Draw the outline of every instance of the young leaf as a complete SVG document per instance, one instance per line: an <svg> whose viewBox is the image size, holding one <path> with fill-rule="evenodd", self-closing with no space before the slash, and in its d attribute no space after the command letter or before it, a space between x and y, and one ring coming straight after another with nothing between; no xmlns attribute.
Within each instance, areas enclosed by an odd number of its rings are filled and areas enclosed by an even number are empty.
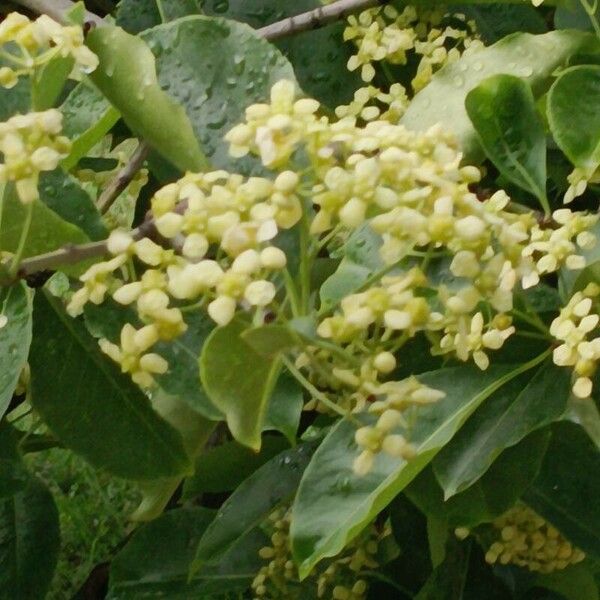
<svg viewBox="0 0 600 600"><path fill-rule="evenodd" d="M184 109L168 94L162 90L156 77L156 68L154 56L143 40L127 33L118 27L106 26L92 30L86 39L87 46L98 56L100 64L91 76L92 80L106 97L121 113L126 123L136 135L140 136L165 158L181 170L199 170L205 168L207 163L195 137L192 127Z"/></svg>
<svg viewBox="0 0 600 600"><path fill-rule="evenodd" d="M279 370L278 360L264 358L242 339L242 334L247 328L242 322L234 321L228 325L215 329L205 341L200 358L200 377L207 394L216 407L224 413L229 427L235 439L241 443L257 451L260 449L261 435L270 399Z"/></svg>
<svg viewBox="0 0 600 600"><path fill-rule="evenodd" d="M58 513L51 494L37 479L30 476L27 485L13 495L0 499L0 595L3 599L38 600L45 597L52 578L57 561L60 544L60 535Z"/></svg>
<svg viewBox="0 0 600 600"><path fill-rule="evenodd" d="M431 83L415 96L401 122L409 129L426 130L437 123L441 124L444 130L451 131L456 135L467 159L473 159L481 155L475 131L468 117L464 105L467 94L481 82L490 76L503 73L523 78L531 85L535 98L547 89L550 79L557 68L567 63L570 57L583 51L599 52L600 46L593 35L581 32L554 31L540 35L518 33L508 36L491 46L468 53L455 62L448 64L434 75Z"/></svg>
<svg viewBox="0 0 600 600"><path fill-rule="evenodd" d="M4 322L3 327L0 328L0 419L2 418L9 405L22 369L26 363L32 336L32 312L31 301L27 288L24 283L20 282L8 287L0 287L0 320Z"/></svg>
<svg viewBox="0 0 600 600"><path fill-rule="evenodd" d="M600 163L600 115L596 108L600 99L600 66L584 65L570 68L562 72L550 89L548 96L548 119L551 131L556 143L574 165L591 173Z"/></svg>
<svg viewBox="0 0 600 600"><path fill-rule="evenodd" d="M580 426L570 422L556 423L546 457L539 474L523 498L533 509L550 522L569 540L584 551L596 558L600 558L600 504L597 499L600 495L600 451Z"/></svg>
<svg viewBox="0 0 600 600"><path fill-rule="evenodd" d="M496 75L484 80L467 94L465 104L468 115L475 128L480 142L487 156L504 176L518 186L537 197L540 203L545 208L549 207L546 196L546 142L544 126L535 106L533 94L529 85L520 78L510 75Z"/></svg>
<svg viewBox="0 0 600 600"><path fill-rule="evenodd" d="M243 590L248 587L252 577L261 566L258 551L264 544L264 536L254 531L238 541L236 545L218 561L206 567L202 573L192 579L188 579L189 568L198 541L214 517L214 511L200 507L170 510L154 521L137 530L127 544L113 559L110 570L109 599L117 600L135 600L160 597L185 600L189 598L212 598L215 593L223 593L230 590Z"/></svg>
<svg viewBox="0 0 600 600"><path fill-rule="evenodd" d="M473 367L460 367L440 370L418 377L424 384L447 393L442 400L421 410L410 436L417 455L408 462L381 454L377 456L371 471L366 476L357 476L352 469L357 452L354 437L357 425L344 418L332 429L315 454L303 477L293 508L291 531L293 553L299 566L300 575L303 579L321 559L335 555L369 523L433 458L456 433L471 413L488 397L508 381L522 372L525 367L514 368L503 366L481 371ZM372 415L360 415L359 419L365 423L373 423Z"/></svg>
<svg viewBox="0 0 600 600"><path fill-rule="evenodd" d="M243 120L245 108L250 104L268 99L272 85L281 79L295 80L292 67L276 48L260 37L247 25L218 18L191 16L156 27L141 35L155 55L158 82L185 110L203 150L214 166L223 168L233 164L228 152L228 143L223 139L226 132Z"/></svg>
<svg viewBox="0 0 600 600"><path fill-rule="evenodd" d="M440 453L432 463L436 476L443 487L446 499L469 487L483 475L494 461L505 449L515 445L531 432L557 420L564 413L571 390L570 375L569 371L555 366L550 362L541 366L533 377L528 373L516 379L504 386L476 411L457 435Z"/></svg>
<svg viewBox="0 0 600 600"><path fill-rule="evenodd" d="M56 300L41 292L35 295L33 337L30 356L31 376L31 403L56 436L67 446L81 454L95 466L104 468L121 477L143 480L180 475L190 468L180 434L153 411L147 398L100 350L81 322L68 316Z"/></svg>
<svg viewBox="0 0 600 600"><path fill-rule="evenodd" d="M225 553L241 537L261 524L275 508L291 499L296 490L303 472L310 459L314 448L314 444L305 444L279 454L261 467L242 483L220 508L213 522L209 525L200 541L192 568L193 573L206 563L210 563Z"/></svg>

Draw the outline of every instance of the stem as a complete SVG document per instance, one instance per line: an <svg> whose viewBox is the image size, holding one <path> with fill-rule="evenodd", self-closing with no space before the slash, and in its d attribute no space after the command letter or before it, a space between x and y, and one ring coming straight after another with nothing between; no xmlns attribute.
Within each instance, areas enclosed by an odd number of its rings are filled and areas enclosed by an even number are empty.
<svg viewBox="0 0 600 600"><path fill-rule="evenodd" d="M38 14L46 14L55 20L62 23L66 23L65 14L73 8L74 4L71 0L14 0L15 3L29 9ZM86 10L85 17L86 22L90 22L99 25L107 24L102 18L95 14Z"/></svg>
<svg viewBox="0 0 600 600"><path fill-rule="evenodd" d="M529 324L536 329L541 332L547 337L549 336L549 331L543 322L537 317L532 317L526 313L514 308L513 307L512 314L516 316L523 321Z"/></svg>
<svg viewBox="0 0 600 600"><path fill-rule="evenodd" d="M105 214L114 202L127 187L141 168L150 151L150 147L144 142L140 142L136 149L132 155L130 160L118 173L113 180L110 181L99 197L97 203L98 208L101 213Z"/></svg>
<svg viewBox="0 0 600 600"><path fill-rule="evenodd" d="M282 356L282 360L291 375L317 400L342 417L347 417L348 415L346 411L345 411L329 399L325 394L320 391L309 381L304 376L286 356Z"/></svg>
<svg viewBox="0 0 600 600"><path fill-rule="evenodd" d="M310 284L310 277L312 262L312 257L309 251L309 229L310 225L307 218L306 212L306 206L304 206L300 226L300 264L299 268L300 284L300 300L301 314L308 314L309 306Z"/></svg>
<svg viewBox="0 0 600 600"><path fill-rule="evenodd" d="M18 270L25 248L31 227L33 212L33 204L31 201L26 208L25 220L21 232L19 241L15 255L14 254L9 272L9 276L15 276Z"/></svg>
<svg viewBox="0 0 600 600"><path fill-rule="evenodd" d="M291 34L307 31L323 27L328 24L342 19L350 14L370 8L387 4L389 0L338 0L338 1L292 17L290 17L257 30L257 33L270 40L276 40Z"/></svg>
<svg viewBox="0 0 600 600"><path fill-rule="evenodd" d="M299 317L301 313L299 300L298 293L294 280L290 273L287 267L283 271L283 273L287 295L291 304L292 314L295 317Z"/></svg>

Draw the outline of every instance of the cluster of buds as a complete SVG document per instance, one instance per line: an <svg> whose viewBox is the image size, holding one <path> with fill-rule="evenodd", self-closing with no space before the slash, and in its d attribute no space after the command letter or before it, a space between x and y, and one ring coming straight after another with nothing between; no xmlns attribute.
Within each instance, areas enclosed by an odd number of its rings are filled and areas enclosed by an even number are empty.
<svg viewBox="0 0 600 600"><path fill-rule="evenodd" d="M553 350L553 362L559 366L568 366L573 368L574 373L573 394L579 398L587 398L591 396L593 389L592 378L596 371L600 357L600 337L592 337L598 328L600 320L598 302L600 287L592 282L583 290L575 293L551 325L550 332L561 344Z"/></svg>
<svg viewBox="0 0 600 600"><path fill-rule="evenodd" d="M585 554L562 536L559 531L527 506L518 504L493 522L493 526L498 535L498 539L492 543L485 555L485 560L491 564L514 564L536 572L547 573L564 569L570 565L580 562L585 559Z"/></svg>
<svg viewBox="0 0 600 600"><path fill-rule="evenodd" d="M368 589L368 582L360 577L361 571L374 569L379 565L375 559L379 543L390 531L379 532L373 525L356 540L350 544L342 554L327 563L302 582L299 581L297 569L291 557L289 534L291 510L278 510L270 516L265 526L270 535L270 545L261 548L259 552L260 557L267 562L251 582L255 600L277 600L284 598L291 600L301 600L307 597L326 598L336 600L365 600Z"/></svg>
<svg viewBox="0 0 600 600"><path fill-rule="evenodd" d="M148 238L134 240L131 234L117 229L111 233L107 245L112 259L94 265L79 278L84 285L73 294L67 310L74 316L80 314L87 302L101 304L109 293L118 304L135 305L139 319L146 327L136 332L123 330L121 348L104 340L101 348L121 365L122 370L132 374L136 383L148 388L153 382L153 374L166 372L167 364L155 354L146 352L156 341L171 341L187 330L181 307L199 301L206 305L209 316L219 325L226 325L232 320L238 307L262 311L275 300L277 289L271 277L286 267L286 254L270 242L280 229L292 226L301 216L300 202L295 192L300 180L294 172L284 171L273 181L257 177L248 179L219 171L205 174L189 174L181 180L162 188L152 200L153 223L158 233L170 246L165 248ZM124 266L132 259L139 261L145 269L140 277L127 280ZM144 330L144 343L130 342Z"/></svg>
<svg viewBox="0 0 600 600"><path fill-rule="evenodd" d="M39 198L38 183L40 172L54 170L62 159L68 155L71 145L69 139L60 135L62 128L62 114L57 110L51 109L43 112L34 112L23 115L17 115L0 124L0 151L3 155L4 162L0 167L0 182L15 182L17 192L19 198L23 204L30 204Z"/></svg>
<svg viewBox="0 0 600 600"><path fill-rule="evenodd" d="M366 82L372 81L376 74L374 63L385 61L391 64L406 64L407 54L412 52L419 60L416 75L412 83L413 90L418 91L429 82L434 72L446 64L458 60L464 50L477 43L474 22L468 21L461 15L453 15L454 21L463 24L461 28L443 25L444 12L437 10L421 10L413 6L405 7L400 13L394 6L388 5L384 7L368 9L355 16L348 17L348 23L344 33L344 39L354 41L358 52L350 58L347 66L350 71L361 69L361 78Z"/></svg>
<svg viewBox="0 0 600 600"><path fill-rule="evenodd" d="M349 104L336 107L335 113L338 118L353 117L358 118L366 122L378 119L387 121L391 123L397 123L407 110L409 102L405 88L399 83L392 84L387 92L370 85L365 87L359 88L354 94L353 101Z"/></svg>
<svg viewBox="0 0 600 600"><path fill-rule="evenodd" d="M73 77L78 78L81 73L90 73L98 66L98 58L84 45L84 36L82 28L75 25L63 26L45 14L33 21L19 13L10 13L0 24L0 44L2 48L4 61L11 65L0 68L0 85L7 88L13 87L18 81L19 75L29 75L55 58L59 57L72 59L74 63Z"/></svg>

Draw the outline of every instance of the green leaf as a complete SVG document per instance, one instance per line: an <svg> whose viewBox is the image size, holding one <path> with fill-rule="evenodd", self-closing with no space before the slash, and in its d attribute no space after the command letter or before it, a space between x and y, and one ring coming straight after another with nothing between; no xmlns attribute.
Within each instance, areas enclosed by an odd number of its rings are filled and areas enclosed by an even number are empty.
<svg viewBox="0 0 600 600"><path fill-rule="evenodd" d="M185 320L188 325L186 332L171 342L159 342L156 346L157 353L165 358L169 364L169 370L164 374L156 377L159 387L170 395L178 397L195 411L209 419L221 420L223 416L210 400L199 381L198 372L198 357L207 338L214 328L214 322L202 311L186 312ZM140 325L138 317L133 309L124 307L111 300L107 300L101 305L88 304L84 312L86 326L93 336L99 338L104 337L117 344L123 325L128 322Z"/></svg>
<svg viewBox="0 0 600 600"><path fill-rule="evenodd" d="M237 540L261 524L275 508L290 500L296 490L303 472L310 459L314 446L313 444L305 444L279 454L261 467L242 483L220 508L214 520L208 527L200 541L192 568L193 572L221 556L230 549Z"/></svg>
<svg viewBox="0 0 600 600"><path fill-rule="evenodd" d="M566 64L569 58L580 52L598 52L599 46L597 40L590 34L579 32L555 31L540 35L518 33L508 36L493 45L467 54L457 61L442 68L425 88L415 96L401 122L408 128L414 130L426 130L439 122L445 130L455 133L468 161L481 156L476 134L464 107L465 99L469 92L488 77L502 73L524 78L531 86L535 97L540 96L548 88L552 75L557 68Z"/></svg>
<svg viewBox="0 0 600 600"><path fill-rule="evenodd" d="M541 34L547 32L547 25L543 17L537 9L530 5L494 3L492 4L472 4L460 6L460 11L470 18L475 20L478 33L486 45L493 44L508 35L517 32L525 32L535 34Z"/></svg>
<svg viewBox="0 0 600 600"><path fill-rule="evenodd" d="M346 66L349 58L354 52L353 44L343 43L343 32L346 25L342 22L336 22L326 27L304 32L274 42L292 64L300 85L306 93L332 108L350 101L355 90L362 86L358 72L349 72ZM255 28L260 28L273 22L323 6L320 0L279 0L275 3L271 0L230 0L224 4L221 0L205 0L203 7L205 14L230 18L244 22Z"/></svg>
<svg viewBox="0 0 600 600"><path fill-rule="evenodd" d="M257 353L266 358L273 358L282 351L291 349L298 344L298 340L293 331L288 327L281 325L267 325L248 329L242 333L242 337L245 342L253 348Z"/></svg>
<svg viewBox="0 0 600 600"><path fill-rule="evenodd" d="M550 362L541 366L533 376L529 373L515 379L500 389L476 411L457 435L442 451L436 458L433 465L437 478L443 487L446 499L469 487L483 475L494 461L505 449L515 445L531 432L543 427L560 418L566 409L571 387L569 370L558 368Z"/></svg>
<svg viewBox="0 0 600 600"><path fill-rule="evenodd" d="M31 86L28 78L22 77L14 87L10 89L5 88L0 86L0 121L6 121L11 117L18 113L24 114L31 110Z"/></svg>
<svg viewBox="0 0 600 600"><path fill-rule="evenodd" d="M130 33L136 34L167 21L171 21L186 16L203 13L199 0L123 0L119 3L116 23Z"/></svg>
<svg viewBox="0 0 600 600"><path fill-rule="evenodd" d="M120 114L94 86L85 80L76 86L67 97L60 108L63 115L63 133L71 139L72 144L69 156L62 161L62 165L65 170L71 170L87 152L102 139L119 119Z"/></svg>
<svg viewBox="0 0 600 600"><path fill-rule="evenodd" d="M0 501L5 498L13 496L29 484L31 477L24 467L21 456L17 448L18 439L16 431L5 420L0 423Z"/></svg>
<svg viewBox="0 0 600 600"><path fill-rule="evenodd" d="M141 480L181 475L190 467L180 434L154 412L145 396L100 350L81 322L70 318L56 300L42 293L37 293L34 305L33 339L30 356L32 405L56 436L67 446L82 455L93 464L122 477Z"/></svg>
<svg viewBox="0 0 600 600"><path fill-rule="evenodd" d="M74 59L71 56L63 57L59 55L43 66L33 77L31 94L32 108L37 111L43 111L54 107L66 83L75 63Z"/></svg>
<svg viewBox="0 0 600 600"><path fill-rule="evenodd" d="M235 439L241 443L258 451L261 443L261 434L268 408L269 400L275 384L279 369L278 361L264 358L258 354L240 337L247 328L242 322L234 321L228 325L215 329L209 336L204 344L200 358L200 374L204 389L215 406L225 414L228 425Z"/></svg>
<svg viewBox="0 0 600 600"><path fill-rule="evenodd" d="M504 384L528 367L523 366L516 369L506 366L491 368L484 372L472 367L460 367L435 371L418 377L424 384L447 393L444 399L421 410L409 437L416 450L416 456L408 462L381 453L376 458L371 472L361 478L353 472L353 462L358 452L354 440L356 425L348 420L341 420L330 432L315 454L303 477L293 508L291 532L293 553L299 566L300 575L303 579L321 559L335 555L369 523L433 458L456 433L470 414L488 397ZM373 415L356 416L363 423L373 423Z"/></svg>
<svg viewBox="0 0 600 600"><path fill-rule="evenodd" d="M278 378L276 385L270 398L263 431L275 430L281 432L288 440L290 444L295 445L296 437L304 404L303 395L303 389L297 381L286 372L282 372Z"/></svg>
<svg viewBox="0 0 600 600"><path fill-rule="evenodd" d="M550 128L556 143L574 165L588 172L593 172L600 163L600 114L595 108L600 100L600 66L585 65L573 67L562 72L552 86L548 95L547 111Z"/></svg>
<svg viewBox="0 0 600 600"><path fill-rule="evenodd" d="M450 527L474 527L482 523L490 522L513 506L529 486L538 473L547 448L550 435L548 430L534 432L517 445L504 451L481 479L464 491L445 500L443 491L434 475L433 469L426 469L406 488L405 493L418 507L430 517L441 519Z"/></svg>
<svg viewBox="0 0 600 600"><path fill-rule="evenodd" d="M539 474L525 495L524 500L537 512L556 527L568 539L583 550L596 558L600 557L600 504L598 500L600 492L600 451L579 425L568 422L556 423L546 457Z"/></svg>
<svg viewBox="0 0 600 600"><path fill-rule="evenodd" d="M45 172L40 175L39 190L41 201L63 219L79 228L92 240L98 240L106 238L108 233L101 216L91 197L81 186L78 181L59 168L50 172Z"/></svg>
<svg viewBox="0 0 600 600"><path fill-rule="evenodd" d="M379 251L383 242L381 236L373 231L368 225L363 225L351 234L343 248L343 257L337 269L323 284L320 289L321 310L328 310L336 305L346 296L357 291L368 281L369 277L383 268L384 264L380 257Z"/></svg>
<svg viewBox="0 0 600 600"><path fill-rule="evenodd" d="M261 451L257 453L234 441L226 442L205 452L197 458L194 475L184 480L183 499L187 500L195 498L204 493L219 493L228 492L232 490L264 464L288 447L287 441L282 436L265 436L261 445Z"/></svg>
<svg viewBox="0 0 600 600"><path fill-rule="evenodd" d="M137 530L127 544L115 557L111 563L108 599L121 600L164 597L170 600L214 597L213 594L239 589L243 592L262 563L257 552L264 543L264 536L254 532L239 541L237 545L219 561L210 565L194 578L188 581L188 573L198 541L214 517L214 511L201 507L171 510L154 521Z"/></svg>
<svg viewBox="0 0 600 600"><path fill-rule="evenodd" d="M23 258L55 250L68 243L79 244L89 241L88 236L79 228L63 219L40 200L33 202L33 210L31 228L24 249ZM17 197L13 184L7 184L4 188L4 197L2 205L0 237L0 249L4 251L15 252L18 246L27 210Z"/></svg>
<svg viewBox="0 0 600 600"><path fill-rule="evenodd" d="M44 598L52 578L57 561L60 544L60 535L58 513L51 494L37 479L30 477L26 487L13 495L0 499L0 599L5 600L37 600Z"/></svg>
<svg viewBox="0 0 600 600"><path fill-rule="evenodd" d="M6 318L6 323L0 330L0 419L2 418L10 403L22 369L26 363L32 336L32 312L31 301L27 288L24 283L20 282L8 287L0 287L0 320Z"/></svg>
<svg viewBox="0 0 600 600"><path fill-rule="evenodd" d="M144 41L127 33L118 27L106 26L92 30L86 39L87 46L98 56L100 64L91 76L92 80L111 103L120 111L124 120L134 133L142 138L165 158L181 170L200 170L206 167L207 163L195 137L191 124L183 108L171 96L161 89L156 77L156 68L154 56Z"/></svg>
<svg viewBox="0 0 600 600"><path fill-rule="evenodd" d="M557 7L554 16L554 24L556 29L577 29L585 31L593 31L593 27L591 19L580 2L573 0ZM600 15L600 10L597 6L595 13L597 19Z"/></svg>
<svg viewBox="0 0 600 600"><path fill-rule="evenodd" d="M600 596L593 574L588 567L584 563L569 566L565 569L548 574L538 576L535 580L535 586L551 590L560 594L567 600L598 600Z"/></svg>
<svg viewBox="0 0 600 600"><path fill-rule="evenodd" d="M513 183L537 197L542 206L547 206L546 189L546 142L544 126L535 106L533 94L529 85L520 78L510 75L496 75L484 80L467 94L465 104L467 112L477 132L479 140L487 156L498 169L502 175Z"/></svg>
<svg viewBox="0 0 600 600"><path fill-rule="evenodd" d="M226 132L244 119L244 110L250 104L268 99L272 85L280 79L295 79L292 67L276 48L260 37L247 25L217 18L191 16L156 27L142 34L155 56L159 84L185 109L203 150L214 166L222 168L235 164L228 153L229 144L223 139Z"/></svg>

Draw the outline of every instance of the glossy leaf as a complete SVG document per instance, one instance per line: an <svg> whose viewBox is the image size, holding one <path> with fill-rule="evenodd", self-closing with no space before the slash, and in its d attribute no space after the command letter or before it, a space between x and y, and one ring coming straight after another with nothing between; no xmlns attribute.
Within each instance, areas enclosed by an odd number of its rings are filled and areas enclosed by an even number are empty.
<svg viewBox="0 0 600 600"><path fill-rule="evenodd" d="M190 15L203 13L199 0L122 0L119 4L117 14L117 24L128 32L136 34L162 23Z"/></svg>
<svg viewBox="0 0 600 600"><path fill-rule="evenodd" d="M274 42L292 64L300 85L306 93L332 108L350 102L354 91L363 85L357 72L349 72L346 65L354 49L351 44L343 43L344 22L336 22L326 27L300 33ZM230 18L244 22L255 28L259 28L276 21L318 8L322 5L319 0L250 0L230 0L226 2L219 0L204 0L203 7L205 14Z"/></svg>
<svg viewBox="0 0 600 600"><path fill-rule="evenodd" d="M227 167L233 163L228 153L228 143L223 139L226 132L243 119L245 108L250 104L268 99L272 85L277 81L284 78L294 81L294 73L292 67L276 48L261 38L247 25L217 18L191 16L156 27L142 34L155 56L159 84L185 109L204 152L215 167Z"/></svg>
<svg viewBox="0 0 600 600"><path fill-rule="evenodd" d="M30 477L25 488L10 496L0 499L0 599L38 600L44 598L50 584L57 561L60 542L60 537L58 513L51 494L37 479Z"/></svg>
<svg viewBox="0 0 600 600"><path fill-rule="evenodd" d="M237 441L258 451L260 449L261 435L271 395L275 384L279 369L278 361L264 358L258 354L240 337L247 328L242 322L234 321L228 325L215 329L209 336L204 344L200 358L200 377L207 394L216 407L224 413L230 430Z"/></svg>
<svg viewBox="0 0 600 600"><path fill-rule="evenodd" d="M323 284L320 289L321 310L328 310L340 302L342 298L360 289L374 273L382 269L384 265L379 253L382 243L382 238L366 225L359 228L350 235L343 249L342 259L337 269Z"/></svg>
<svg viewBox="0 0 600 600"><path fill-rule="evenodd" d="M441 519L450 527L473 527L486 522L490 522L513 506L531 484L539 471L547 449L550 433L546 430L532 433L520 443L504 451L481 479L464 491L455 495L448 499L444 499L444 493L431 468L424 470L406 489L407 496L429 517Z"/></svg>
<svg viewBox="0 0 600 600"><path fill-rule="evenodd" d="M593 31L593 27L591 19L580 2L571 1L557 7L554 16L554 24L557 29L577 29L585 31ZM600 14L600 8L597 6L595 13L596 19Z"/></svg>
<svg viewBox="0 0 600 600"><path fill-rule="evenodd" d="M552 134L557 144L575 166L591 172L600 164L600 116L594 108L600 100L600 66L585 65L573 67L564 71L557 79L550 90L547 103L548 119Z"/></svg>
<svg viewBox="0 0 600 600"><path fill-rule="evenodd" d="M470 414L488 397L522 370L509 367L492 367L485 372L469 367L457 367L428 373L418 378L427 385L446 392L445 399L422 409L410 437L417 455L408 462L381 454L376 457L372 470L366 476L358 477L353 470L353 462L358 452L354 440L357 425L348 420L341 420L330 432L315 454L303 477L294 505L291 530L293 553L298 564L301 577L305 577L321 559L335 555L369 523L433 458L456 433ZM374 421L371 415L361 415L358 419L365 423Z"/></svg>
<svg viewBox="0 0 600 600"><path fill-rule="evenodd" d="M213 594L245 589L260 566L259 549L264 543L264 536L254 532L242 539L219 561L207 566L202 573L188 581L188 571L199 539L214 517L214 511L200 507L170 510L155 521L137 530L124 548L116 556L111 563L108 599L118 600L139 600L145 598L165 597L170 600L214 597Z"/></svg>
<svg viewBox="0 0 600 600"><path fill-rule="evenodd" d="M286 372L282 372L279 376L270 398L263 428L263 431L275 430L281 432L288 440L291 445L295 444L296 436L304 404L303 389L297 381Z"/></svg>
<svg viewBox="0 0 600 600"><path fill-rule="evenodd" d="M535 34L541 34L547 32L547 25L542 15L533 5L521 4L491 3L461 5L460 9L466 16L475 20L477 31L486 45L493 44L508 35L517 32L525 32Z"/></svg>
<svg viewBox="0 0 600 600"><path fill-rule="evenodd" d="M33 203L32 223L24 249L23 258L55 250L68 243L79 244L89 241L88 236L79 228L63 219L39 200ZM7 184L4 188L4 195L0 234L0 249L9 252L14 252L18 246L27 210L18 198L12 184Z"/></svg>
<svg viewBox="0 0 600 600"><path fill-rule="evenodd" d="M600 558L600 505L597 500L600 493L600 451L579 425L568 422L564 422L554 425L554 431L546 457L539 474L525 496L525 501L537 512L559 529L564 536L587 553L596 558Z"/></svg>
<svg viewBox="0 0 600 600"><path fill-rule="evenodd" d="M142 138L165 158L181 170L199 170L205 167L207 163L195 137L191 124L182 106L161 88L157 80L155 59L147 45L140 39L127 33L118 27L106 26L93 30L86 38L87 45L99 57L100 65L91 76L92 80L106 97L120 112L124 120L134 133Z"/></svg>
<svg viewBox="0 0 600 600"><path fill-rule="evenodd" d="M207 528L199 543L192 570L196 571L204 565L216 559L230 549L237 540L261 524L273 510L291 499L296 490L303 472L309 461L314 448L313 444L305 444L279 454L261 467L242 483L220 508L214 520Z"/></svg>
<svg viewBox="0 0 600 600"><path fill-rule="evenodd" d="M21 456L17 448L18 438L17 432L5 421L0 422L0 502L5 498L13 496L25 488L30 482L31 477L24 467Z"/></svg>
<svg viewBox="0 0 600 600"><path fill-rule="evenodd" d="M207 315L199 311L186 313L185 318L188 328L183 334L171 342L158 342L156 346L157 353L165 358L169 364L169 369L165 374L157 376L156 379L163 391L170 395L178 397L195 411L209 419L218 420L222 419L223 415L210 400L200 384L198 374L198 357L207 338L214 328L214 324ZM91 334L98 338L104 337L115 343L119 340L120 332L124 324L128 322L139 325L138 316L132 308L126 308L109 299L100 306L88 304L84 311L86 325Z"/></svg>
<svg viewBox="0 0 600 600"><path fill-rule="evenodd" d="M68 447L81 454L95 466L104 468L121 477L143 480L180 475L190 468L180 434L153 411L148 400L126 375L121 374L118 369L100 350L81 322L68 316L56 300L41 292L36 295L34 307L33 341L30 354L31 378L31 402L37 412L56 436Z"/></svg>
<svg viewBox="0 0 600 600"><path fill-rule="evenodd" d="M0 287L0 319L7 320L0 330L0 420L8 408L22 369L26 363L32 336L32 314L31 297L24 283L20 282L8 287Z"/></svg>
<svg viewBox="0 0 600 600"><path fill-rule="evenodd" d="M425 130L439 122L445 130L454 132L468 160L482 156L474 129L468 117L464 104L467 94L481 82L491 76L502 73L524 78L531 86L536 98L548 88L551 76L558 67L565 65L571 56L583 52L598 52L600 46L592 35L579 32L555 31L540 35L518 33L508 36L491 46L468 53L459 60L448 65L435 74L429 85L416 95L401 122L409 129Z"/></svg>
<svg viewBox="0 0 600 600"><path fill-rule="evenodd" d="M62 161L62 166L67 170L72 169L87 152L102 139L119 119L120 114L95 87L85 81L75 87L66 98L60 108L63 115L63 133L71 139L72 144L69 156Z"/></svg>
<svg viewBox="0 0 600 600"><path fill-rule="evenodd" d="M541 366L533 376L529 373L510 382L493 395L477 410L453 440L449 443L435 459L433 465L436 476L443 487L446 499L467 488L479 479L505 449L515 445L531 432L559 419L566 409L568 399L571 392L570 371L554 366L551 362Z"/></svg>
<svg viewBox="0 0 600 600"><path fill-rule="evenodd" d="M570 566L565 569L538 576L535 581L536 586L557 592L567 600L580 600L584 598L587 600L598 600L600 597L598 586L590 569L589 569L585 563Z"/></svg>
<svg viewBox="0 0 600 600"><path fill-rule="evenodd" d="M468 115L476 130L480 142L487 156L498 169L503 176L513 183L537 197L543 205L547 205L546 192L546 140L544 126L535 106L533 94L529 85L520 78L510 75L496 75L485 80L467 94L465 104Z"/></svg>
<svg viewBox="0 0 600 600"><path fill-rule="evenodd" d="M92 240L98 240L106 238L108 233L101 216L90 195L83 189L78 181L60 169L49 172L41 173L39 185L40 200L64 220L78 227Z"/></svg>
<svg viewBox="0 0 600 600"><path fill-rule="evenodd" d="M226 442L201 454L197 459L194 474L185 480L183 494L183 499L192 499L204 493L221 493L233 490L260 467L288 447L288 443L282 436L264 436L261 446L261 451L257 453L233 441Z"/></svg>
<svg viewBox="0 0 600 600"><path fill-rule="evenodd" d="M23 77L19 81L13 88L9 89L0 86L0 121L6 121L17 113L28 113L31 109L31 86L29 80Z"/></svg>

